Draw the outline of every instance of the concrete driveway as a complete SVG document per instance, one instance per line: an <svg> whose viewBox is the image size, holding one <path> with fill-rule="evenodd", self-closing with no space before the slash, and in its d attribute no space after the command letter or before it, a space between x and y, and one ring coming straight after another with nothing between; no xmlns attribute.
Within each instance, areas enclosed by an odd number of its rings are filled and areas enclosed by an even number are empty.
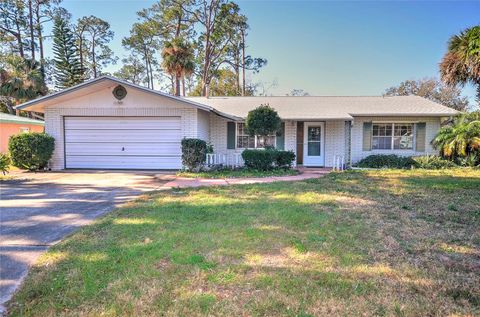
<svg viewBox="0 0 480 317"><path fill-rule="evenodd" d="M159 189L164 182L175 178L172 174L165 173L134 171L122 172L100 171L78 172L70 171L68 172L28 173L19 173L14 175L15 179L1 182L0 201L0 314L3 310L3 305L11 296L27 273L28 269L45 250L81 226L88 224L97 217L106 213L125 202L144 192Z"/></svg>

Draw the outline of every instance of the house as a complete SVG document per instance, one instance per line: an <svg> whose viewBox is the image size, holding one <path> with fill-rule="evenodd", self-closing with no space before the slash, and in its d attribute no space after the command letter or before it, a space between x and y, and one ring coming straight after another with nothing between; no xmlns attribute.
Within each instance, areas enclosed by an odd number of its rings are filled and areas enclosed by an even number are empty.
<svg viewBox="0 0 480 317"><path fill-rule="evenodd" d="M8 144L10 136L15 135L20 133L35 132L44 132L44 121L37 120L28 118L4 113L0 113L0 153L6 153L8 150Z"/></svg>
<svg viewBox="0 0 480 317"><path fill-rule="evenodd" d="M45 116L45 131L56 139L55 152L50 163L52 169L78 168L99 169L181 169L181 152L180 143L182 138L200 138L212 144L215 153L230 155L239 154L246 148L261 148L267 145L273 145L280 149L293 150L297 154L296 165L333 167L335 157L343 157L347 163L353 163L371 154L421 155L435 153L430 142L439 130L442 118L457 115L457 111L420 97L412 96L388 97L200 97L177 97L142 87L108 76L103 76L64 90L23 104L16 108L23 110L43 112ZM243 121L248 112L262 104L268 104L277 111L283 122L281 132L264 138L250 136L245 133Z"/></svg>

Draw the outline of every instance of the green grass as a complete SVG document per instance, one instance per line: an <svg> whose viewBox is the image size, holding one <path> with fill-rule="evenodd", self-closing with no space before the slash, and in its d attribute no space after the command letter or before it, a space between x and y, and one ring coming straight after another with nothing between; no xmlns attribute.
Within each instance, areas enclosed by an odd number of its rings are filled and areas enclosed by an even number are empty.
<svg viewBox="0 0 480 317"><path fill-rule="evenodd" d="M434 171L358 171L330 174L322 178L308 181L175 190L147 195L86 227L49 250L33 269L9 306L11 316L144 316L198 316L205 315L228 316L387 316L480 315L480 171L465 169Z"/></svg>
<svg viewBox="0 0 480 317"><path fill-rule="evenodd" d="M177 173L177 176L191 178L209 178L213 179L224 178L256 178L274 176L283 176L298 175L299 171L295 169L290 169L286 170L282 169L276 169L269 171L262 171L243 168L234 170L226 169L219 170L200 172L196 173L183 171Z"/></svg>

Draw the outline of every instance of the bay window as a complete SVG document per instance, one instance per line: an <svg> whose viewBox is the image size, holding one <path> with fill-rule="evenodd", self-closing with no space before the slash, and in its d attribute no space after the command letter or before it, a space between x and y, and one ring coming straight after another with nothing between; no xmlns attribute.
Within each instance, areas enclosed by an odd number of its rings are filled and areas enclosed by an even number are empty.
<svg viewBox="0 0 480 317"><path fill-rule="evenodd" d="M275 134L267 136L250 136L246 131L245 127L245 123L237 123L237 148L264 148L267 146L275 146L276 138Z"/></svg>
<svg viewBox="0 0 480 317"><path fill-rule="evenodd" d="M388 150L395 149L404 150L413 149L414 123L374 123L372 133L372 149L383 150Z"/></svg>

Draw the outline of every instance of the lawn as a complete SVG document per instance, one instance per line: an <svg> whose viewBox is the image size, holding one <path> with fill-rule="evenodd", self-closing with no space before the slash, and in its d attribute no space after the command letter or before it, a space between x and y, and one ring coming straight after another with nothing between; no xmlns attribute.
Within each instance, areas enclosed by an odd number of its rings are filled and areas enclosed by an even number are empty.
<svg viewBox="0 0 480 317"><path fill-rule="evenodd" d="M389 316L480 315L480 171L455 169L438 171L356 171L330 174L322 178L308 181L177 190L146 195L83 229L50 250L32 270L21 289L10 304L10 315L129 316L153 315L180 316L214 315L231 316Z"/></svg>
<svg viewBox="0 0 480 317"><path fill-rule="evenodd" d="M223 178L256 178L274 176L283 176L298 175L299 171L295 169L275 169L268 171L264 171L242 168L240 169L226 169L207 171L194 173L194 172L181 171L177 173L177 176L189 178L210 178L214 179Z"/></svg>

